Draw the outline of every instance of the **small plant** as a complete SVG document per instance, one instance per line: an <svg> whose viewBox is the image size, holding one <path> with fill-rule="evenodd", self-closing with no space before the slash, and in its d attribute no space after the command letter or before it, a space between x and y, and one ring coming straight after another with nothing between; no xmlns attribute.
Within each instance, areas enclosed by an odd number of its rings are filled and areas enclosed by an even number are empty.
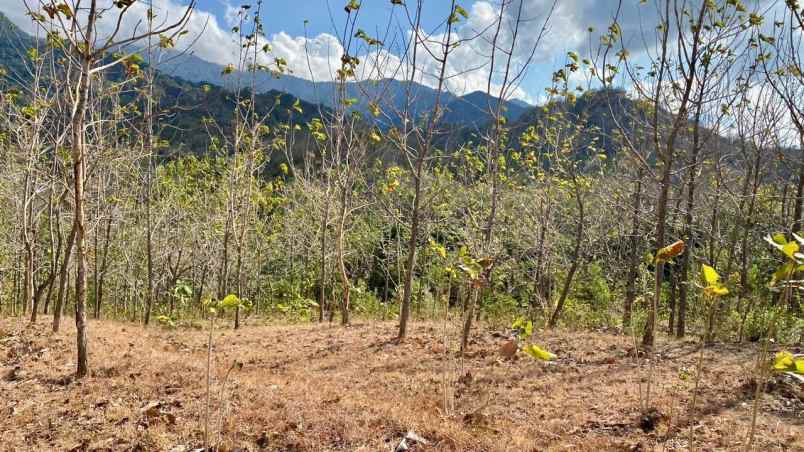
<svg viewBox="0 0 804 452"><path fill-rule="evenodd" d="M783 350L777 353L775 356L773 368L774 371L788 374L802 380L800 376L804 375L804 355L795 355L788 351Z"/></svg>
<svg viewBox="0 0 804 452"><path fill-rule="evenodd" d="M729 292L728 288L724 286L718 273L713 267L703 264L701 268L702 281L706 285L702 287L704 296L703 298L706 304L706 309L710 318L716 306L716 301L719 297L727 295ZM700 381L703 372L705 344L709 341L713 332L709 328L712 322L708 322L706 329L699 345L699 354L696 369L692 403L690 409L690 416L694 417L696 406ZM689 442L691 448L694 443L694 438L695 428L691 424L689 435Z"/></svg>
<svg viewBox="0 0 804 452"><path fill-rule="evenodd" d="M475 307L478 302L481 290L488 284L488 277L494 265L494 258L486 257L477 259L468 254L465 248L460 248L459 253L460 264L457 267L465 276L469 283L471 291L471 295L465 315L460 347L461 354L464 353L468 345L468 340L475 311Z"/></svg>
<svg viewBox="0 0 804 452"><path fill-rule="evenodd" d="M177 325L176 321L173 317L165 315L160 315L156 317L157 322L164 327L170 329L175 329Z"/></svg>
<svg viewBox="0 0 804 452"><path fill-rule="evenodd" d="M250 308L250 304L248 300L244 300L233 294L229 294L221 300L210 299L205 302L205 307L209 317L209 327L206 370L206 401L204 425L204 450L210 450L209 445L209 428L211 404L211 363L213 343L213 334L216 319L228 311L235 311L239 309L246 309ZM226 374L225 383L232 368ZM223 388L221 388L221 395L223 392Z"/></svg>
<svg viewBox="0 0 804 452"><path fill-rule="evenodd" d="M658 250L655 256L648 255L649 260L652 261L655 266L654 292L651 305L648 311L648 316L642 340L642 346L648 351L653 348L655 342L657 317L662 291L662 278L663 266L674 258L683 253L686 247L683 241L679 240ZM656 359L650 359L644 400L643 411L650 410L651 393L654 369ZM635 356L638 360L639 356L639 352L635 344Z"/></svg>
<svg viewBox="0 0 804 452"><path fill-rule="evenodd" d="M183 281L179 280L171 292L171 300L170 313L172 317L174 310L174 304L177 304L180 308L186 305L186 304L191 298L193 294L193 290L191 286L187 283Z"/></svg>
<svg viewBox="0 0 804 452"><path fill-rule="evenodd" d="M773 274L769 283L769 288L774 291L780 291L779 306L783 308L789 301L792 294L792 289L798 287L798 283L793 280L796 273L804 268L804 254L799 252L801 245L804 245L804 238L794 233L792 235L794 240L788 241L784 234L776 233L765 237L765 241L778 251L784 256L782 261ZM751 450L756 430L756 421L761 397L764 391L765 381L771 368L768 358L770 340L777 334L775 330L777 318L781 309L771 309L771 314L768 321L760 350L756 360L755 375L755 391L751 425L745 451ZM777 360L778 364L786 369L790 365L783 355L781 360ZM797 365L793 359L792 365Z"/></svg>
<svg viewBox="0 0 804 452"><path fill-rule="evenodd" d="M529 339L533 333L533 321L527 320L523 317L519 317L512 325L517 341L523 342ZM531 343L522 347L522 351L534 358L545 361L551 361L557 359L556 355L548 351L533 343Z"/></svg>

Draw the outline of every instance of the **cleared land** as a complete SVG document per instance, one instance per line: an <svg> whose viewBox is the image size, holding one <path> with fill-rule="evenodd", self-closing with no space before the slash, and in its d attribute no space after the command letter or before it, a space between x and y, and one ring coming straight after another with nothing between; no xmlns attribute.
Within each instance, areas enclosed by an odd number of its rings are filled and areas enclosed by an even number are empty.
<svg viewBox="0 0 804 452"><path fill-rule="evenodd" d="M750 427L753 386L750 376L754 347L725 345L708 348L696 414L689 416L698 346L692 341L660 340L661 360L655 364L654 416L647 420L640 416L638 382L646 376L646 364L632 358L630 338L610 334L556 331L535 340L560 357L555 363L538 362L525 356L509 361L498 354L506 332L482 326L476 331L470 353L461 361L444 351L443 325L434 323L415 324L407 341L400 345L388 341L396 331L393 323L361 323L348 328L326 325L282 326L247 326L238 331L217 330L213 355L212 438L221 438L221 450L342 451L393 451L409 430L428 442L427 446L410 441L410 450L500 451L559 450L624 450L687 449L691 427L697 446L707 450L738 450ZM203 447L205 400L207 333L192 329L165 330L109 321L91 321L91 378L73 381L74 329L67 318L62 333L50 334L48 317L33 326L21 319L3 318L0 327L0 450L146 450L187 450ZM779 381L763 397L758 421L757 450L804 450L804 403L801 388ZM444 376L454 396L454 409L444 412ZM455 340L455 329L447 333Z"/></svg>

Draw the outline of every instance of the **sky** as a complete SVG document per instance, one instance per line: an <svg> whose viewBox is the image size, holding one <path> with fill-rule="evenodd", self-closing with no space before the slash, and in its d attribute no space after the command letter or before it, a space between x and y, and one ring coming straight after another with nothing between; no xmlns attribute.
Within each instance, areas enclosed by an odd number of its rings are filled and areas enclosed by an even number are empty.
<svg viewBox="0 0 804 452"><path fill-rule="evenodd" d="M446 88L459 95L486 89L490 69L490 42L502 2L507 2L502 38L502 43L511 42L510 26L521 1L523 14L512 66L515 73L527 68L519 85L507 95L535 104L544 98L544 90L550 85L553 72L565 64L568 52L577 52L583 57L598 45L600 32L609 26L618 4L616 0L457 0L468 14L456 26L456 35L467 40L454 50L449 59ZM340 38L346 15L343 8L349 0L265 0L260 9L265 35L264 43L272 47L271 57L281 57L295 76L318 81L332 80L344 50ZM362 0L356 27L385 42L384 49L362 47L352 50L362 61L362 70L358 71L358 78L403 77L411 62L401 62L413 30L403 8L392 5L390 0ZM239 47L231 28L237 24L241 4L252 4L249 13L256 11L256 4L249 0L234 3L230 0L200 0L187 26L189 33L178 42L177 47L190 47L196 56L220 65L236 62ZM639 48L651 47L641 40L645 29L652 30L655 26L655 6L641 4L640 0L623 0L620 21L627 44ZM445 39L445 19L450 15L450 0L423 0L422 29L435 44ZM31 31L33 26L25 14L25 1L32 7L41 0L0 0L0 10L25 30ZM147 0L152 2L159 19L173 19L181 15L188 0ZM423 52L416 65L421 74L419 82L434 87L440 63ZM139 0L129 10L122 28L130 34L146 15L147 1ZM112 30L115 17L113 8L100 22L99 31ZM502 72L499 61L492 77L494 90L498 90ZM537 42L548 15L547 32ZM415 0L405 0L411 9L415 8ZM102 4L110 4L112 0L98 0Z"/></svg>

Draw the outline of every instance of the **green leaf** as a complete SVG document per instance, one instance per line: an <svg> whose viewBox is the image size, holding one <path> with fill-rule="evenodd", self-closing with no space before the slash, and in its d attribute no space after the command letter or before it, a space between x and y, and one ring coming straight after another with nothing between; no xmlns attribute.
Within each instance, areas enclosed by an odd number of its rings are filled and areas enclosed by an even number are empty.
<svg viewBox="0 0 804 452"><path fill-rule="evenodd" d="M799 250L799 246L797 242L791 242L793 241L787 243L780 248L781 250L789 259L794 260L796 259L795 255Z"/></svg>
<svg viewBox="0 0 804 452"><path fill-rule="evenodd" d="M527 337L530 337L533 333L533 325L532 321L528 321L525 326L525 328L524 332Z"/></svg>
<svg viewBox="0 0 804 452"><path fill-rule="evenodd" d="M523 340L529 337L533 334L533 324L531 320L527 320L523 317L518 317L514 322L511 327L512 329L517 331L517 335L519 339Z"/></svg>
<svg viewBox="0 0 804 452"><path fill-rule="evenodd" d="M372 115L372 116L377 117L379 116L381 112L379 107L376 103L372 102L369 102L368 106L369 110Z"/></svg>
<svg viewBox="0 0 804 452"><path fill-rule="evenodd" d="M769 237L772 244L782 245L786 245L787 241L784 234L782 233L776 233Z"/></svg>
<svg viewBox="0 0 804 452"><path fill-rule="evenodd" d="M453 11L448 20L448 24L454 24L460 21L460 15L464 18L468 18L468 13L461 5L456 5Z"/></svg>
<svg viewBox="0 0 804 452"><path fill-rule="evenodd" d="M771 286L773 286L777 283L781 281L786 281L790 276L796 269L796 267L792 262L787 262L779 267L773 274L771 280Z"/></svg>
<svg viewBox="0 0 804 452"><path fill-rule="evenodd" d="M344 8L344 10L348 13L350 13L359 9L361 5L359 1L357 0L350 0Z"/></svg>
<svg viewBox="0 0 804 452"><path fill-rule="evenodd" d="M556 355L545 350L534 344L531 344L523 349L526 353L536 359L547 361L551 361L556 359L557 357Z"/></svg>
<svg viewBox="0 0 804 452"><path fill-rule="evenodd" d="M241 302L240 298L233 294L229 294L219 303L220 307L224 309L232 309L237 307L241 305Z"/></svg>

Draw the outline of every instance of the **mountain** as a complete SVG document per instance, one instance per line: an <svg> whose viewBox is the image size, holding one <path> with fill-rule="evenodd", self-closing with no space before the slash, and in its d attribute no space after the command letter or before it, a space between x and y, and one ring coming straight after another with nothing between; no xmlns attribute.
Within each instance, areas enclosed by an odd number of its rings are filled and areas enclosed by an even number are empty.
<svg viewBox="0 0 804 452"><path fill-rule="evenodd" d="M486 92L477 91L460 97L455 98L446 105L447 112L443 121L449 124L461 124L467 126L481 127L493 120L492 116L489 112L497 109L498 99L490 96ZM515 121L533 107L528 106L524 106L518 101L503 102L503 115L510 121Z"/></svg>
<svg viewBox="0 0 804 452"><path fill-rule="evenodd" d="M222 87L189 81L158 71L154 83L154 93L158 101L160 136L172 145L165 151L173 154L204 153L208 150L211 139L205 124L205 119L212 119L219 129L225 134L232 130L233 113L237 104L236 95ZM31 80L29 49L36 45L36 39L23 32L0 13L0 66L7 75L0 77L0 90L6 83L23 85ZM255 95L257 114L268 117L269 125L283 123L305 124L318 115L321 107L304 101L286 93L275 90L266 90ZM136 81L127 84L126 89L119 95L123 105L139 101L137 90L143 83ZM116 65L104 73L107 80L118 82L127 79L123 65ZM250 95L247 90L240 93L242 99ZM147 69L147 63L141 65L143 70ZM205 67L198 67L200 72Z"/></svg>
<svg viewBox="0 0 804 452"><path fill-rule="evenodd" d="M26 55L27 50L34 45L35 39L29 35L23 32L10 21L0 12L0 69L0 73L6 73L5 78L12 83L27 79L30 75L29 69L27 65L28 58Z"/></svg>
<svg viewBox="0 0 804 452"><path fill-rule="evenodd" d="M159 65L160 71L192 82L207 83L232 89L238 85L255 87L257 92L276 91L285 92L310 103L323 105L332 108L336 101L336 84L332 82L314 82L289 74L277 76L262 72L253 74L239 72L223 75L224 66L209 62L190 53L169 52ZM377 120L384 126L397 125L410 95L414 109L409 115L415 117L432 111L438 98L438 91L419 83L390 79L349 82L346 88L346 97L357 99L356 109L365 113L369 112L369 103L373 101L384 111ZM491 120L488 110L489 105L496 106L497 99L480 91L460 96L442 91L440 101L445 110L443 122L452 125L477 127ZM510 121L516 120L532 106L520 100L504 101L505 116Z"/></svg>

